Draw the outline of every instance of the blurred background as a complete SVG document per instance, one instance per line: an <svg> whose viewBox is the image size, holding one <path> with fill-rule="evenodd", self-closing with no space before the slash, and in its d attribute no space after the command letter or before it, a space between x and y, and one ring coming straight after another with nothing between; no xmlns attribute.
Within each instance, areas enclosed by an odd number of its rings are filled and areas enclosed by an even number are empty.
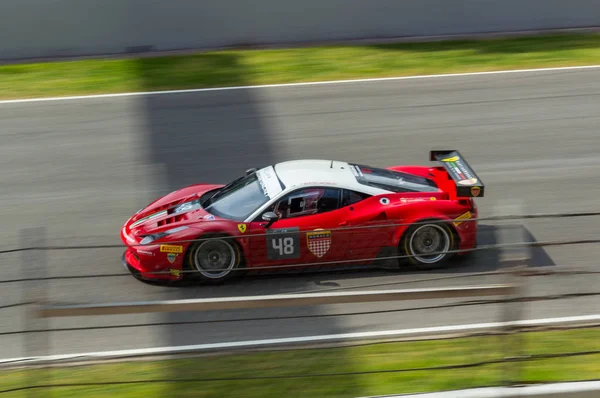
<svg viewBox="0 0 600 398"><path fill-rule="evenodd" d="M600 86L600 4L594 0L494 1L445 0L292 2L224 0L218 2L111 0L6 0L0 4L0 215L0 285L3 291L0 306L0 390L8 396L146 396L353 397L597 379L600 374L598 295L599 140L597 133ZM403 164L428 165L430 149L459 149L486 184L485 198L477 199L481 218L505 213L507 203L521 215L538 214L553 216L519 219L510 240L529 243L518 254L528 276L506 273L514 264L504 261L499 221L481 221L478 241L484 248L448 268L429 272L409 269L400 272L364 267L332 267L315 272L252 276L217 286L160 287L138 282L122 268L119 229L133 213L160 196L192 183L227 183L248 169L301 158L335 159L384 167ZM36 318L31 312L41 304L80 304L292 294L493 285L516 282L521 288L517 297L474 297L270 308L53 318ZM527 333L490 324L524 319Z"/></svg>

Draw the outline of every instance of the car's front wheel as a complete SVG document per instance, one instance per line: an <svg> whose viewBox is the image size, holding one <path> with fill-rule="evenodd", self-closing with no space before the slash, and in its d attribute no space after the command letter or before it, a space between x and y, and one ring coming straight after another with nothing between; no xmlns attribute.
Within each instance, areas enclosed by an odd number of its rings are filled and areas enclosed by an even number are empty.
<svg viewBox="0 0 600 398"><path fill-rule="evenodd" d="M188 250L187 261L190 267L194 272L194 276L204 281L214 283L221 282L233 276L240 267L241 263L241 257L239 248L233 239L224 237L202 237L200 241L193 244Z"/></svg>
<svg viewBox="0 0 600 398"><path fill-rule="evenodd" d="M445 265L452 255L449 251L453 250L455 245L455 239L454 234L450 227L445 223L432 221L430 222L418 223L409 227L400 243L401 254L408 257L409 261L420 269L434 269L439 268Z"/></svg>

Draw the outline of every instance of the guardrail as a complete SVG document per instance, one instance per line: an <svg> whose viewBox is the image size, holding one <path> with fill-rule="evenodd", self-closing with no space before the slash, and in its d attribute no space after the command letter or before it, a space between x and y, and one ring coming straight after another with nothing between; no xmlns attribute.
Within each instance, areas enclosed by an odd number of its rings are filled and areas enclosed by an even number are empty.
<svg viewBox="0 0 600 398"><path fill-rule="evenodd" d="M299 294L256 296L198 299L140 302L133 302L106 304L74 305L42 307L38 312L38 316L47 317L84 316L151 313L162 312L177 312L252 309L335 304L341 304L394 301L451 298L482 297L515 294L516 287L507 285L492 285L488 286L462 287L438 289L415 289L359 292Z"/></svg>
<svg viewBox="0 0 600 398"><path fill-rule="evenodd" d="M440 299L501 296L504 302L521 304L528 299L522 295L522 283L471 286L431 289L407 289L353 292L311 293L181 300L63 305L42 305L31 315L42 318L71 317L169 312L255 309L321 305ZM504 321L491 324L469 325L463 328L457 327L425 328L407 333L403 337L416 338L426 336L432 339L434 335L470 332L478 335L495 332L505 336L505 354L503 358L480 362L439 367L412 369L422 371L431 371L456 368L467 368L495 364L505 364L506 385L511 385L514 380L519 380L519 362L529 360L568 357L583 355L600 354L600 350L593 352L572 352L553 355L522 355L523 344L518 335L527 328L561 326L600 325L600 315L576 317L570 319L526 321L517 320L523 308L513 311L507 306L502 315ZM232 344L207 344L203 346L185 347L173 351L141 350L138 356L201 352L209 349L216 350L251 348L279 345L314 344L322 340L338 340L365 339L364 335L359 333L342 335L337 339L302 338L298 339L272 339L268 341L240 342ZM488 394L492 392L508 397L515 397L524 392L534 396L542 394L535 389L505 390L496 388L444 393L439 393L441 397L468 396L464 394ZM595 384L583 388L578 384L558 387L552 391L555 397L587 397L600 392ZM521 272L521 267L517 266L508 274L512 278L530 274ZM514 254L505 258L511 263L521 263L523 259ZM120 357L113 352L105 355L95 355L96 359ZM69 360L69 356L57 356L48 360ZM393 333L382 332L379 337L392 337ZM82 353L70 357L74 360L81 360ZM129 350L124 356L131 357L136 355ZM547 394L550 390L542 388L541 392ZM48 389L52 384L38 386ZM84 387L86 383L74 385ZM397 371L411 371L410 368ZM324 373L316 376L328 376Z"/></svg>

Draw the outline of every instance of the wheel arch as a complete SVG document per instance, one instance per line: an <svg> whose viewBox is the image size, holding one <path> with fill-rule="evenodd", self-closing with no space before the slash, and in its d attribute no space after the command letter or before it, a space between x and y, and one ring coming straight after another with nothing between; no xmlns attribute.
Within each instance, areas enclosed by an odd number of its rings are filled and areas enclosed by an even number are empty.
<svg viewBox="0 0 600 398"><path fill-rule="evenodd" d="M404 256L409 254L408 248L406 247L409 234L417 225L430 223L433 224L441 224L445 226L449 233L451 241L448 250L452 252L460 247L460 237L452 222L452 220L444 216L428 216L413 220L410 224L406 226L398 238L396 246L399 255ZM406 260L407 262L414 265L417 264L416 260L410 257L405 258L403 257L398 257L399 264L403 264ZM454 253L450 253L448 257L450 258L454 256ZM423 268L427 270L431 268ZM423 267L422 263L420 266Z"/></svg>
<svg viewBox="0 0 600 398"><path fill-rule="evenodd" d="M238 237L229 233L225 231L203 231L192 238L190 243L187 247L184 253L184 260L182 264L183 268L189 270L193 270L193 268L190 259L189 254L194 247L197 242L203 239L208 238L225 238L231 241L234 245L236 250L239 257L239 262L238 266L244 266L246 261L246 254L243 245L238 241Z"/></svg>
<svg viewBox="0 0 600 398"><path fill-rule="evenodd" d="M398 247L403 241L411 227L417 224L431 222L440 223L440 222L447 226L452 236L452 250L458 247L460 243L460 236L455 226L454 226L451 218L441 215L430 215L419 218L416 218L408 222L403 226L397 229L394 239L394 244Z"/></svg>

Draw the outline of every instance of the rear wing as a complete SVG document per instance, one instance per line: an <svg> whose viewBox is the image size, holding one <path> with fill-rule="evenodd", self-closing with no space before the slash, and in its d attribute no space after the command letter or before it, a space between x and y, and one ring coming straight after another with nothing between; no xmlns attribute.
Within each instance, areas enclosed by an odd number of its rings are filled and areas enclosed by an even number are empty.
<svg viewBox="0 0 600 398"><path fill-rule="evenodd" d="M430 152L430 161L439 161L443 166L456 185L457 193L457 197L483 197L485 186L484 184L465 159L457 150L434 150Z"/></svg>

